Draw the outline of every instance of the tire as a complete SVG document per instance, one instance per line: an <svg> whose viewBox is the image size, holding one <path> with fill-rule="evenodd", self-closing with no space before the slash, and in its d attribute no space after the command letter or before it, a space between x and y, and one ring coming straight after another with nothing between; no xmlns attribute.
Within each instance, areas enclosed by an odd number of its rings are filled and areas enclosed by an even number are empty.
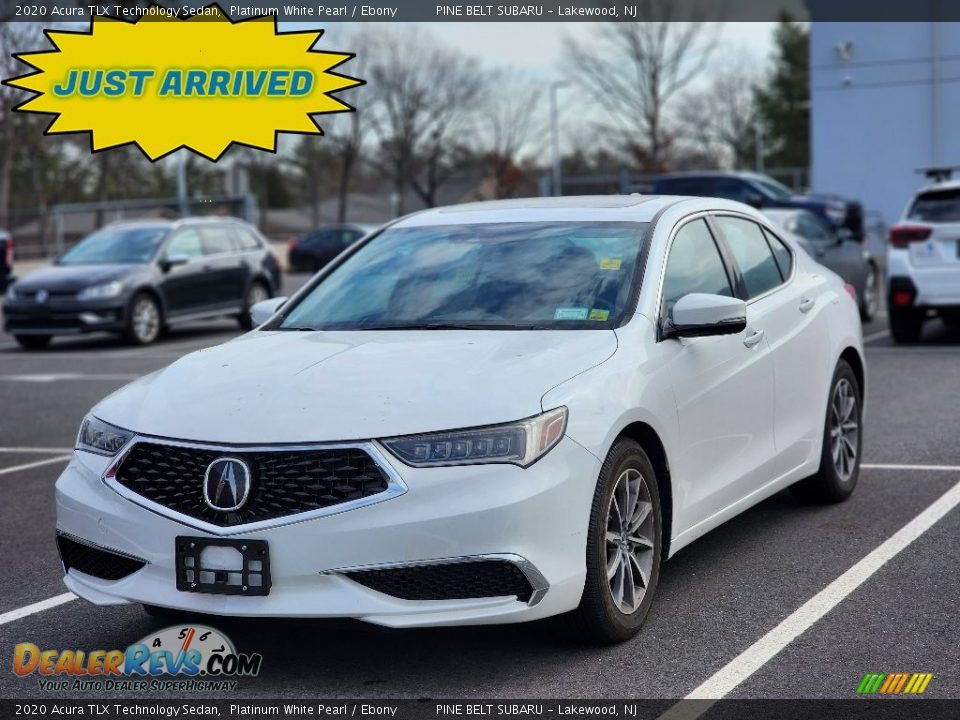
<svg viewBox="0 0 960 720"><path fill-rule="evenodd" d="M922 312L915 309L900 309L890 308L889 313L889 322L891 334L895 342L902 344L915 344L921 339L924 319Z"/></svg>
<svg viewBox="0 0 960 720"><path fill-rule="evenodd" d="M159 303L155 296L142 292L135 295L131 300L128 310L126 324L123 334L123 339L129 344L141 346L150 344L156 341L160 336L164 326L162 314Z"/></svg>
<svg viewBox="0 0 960 720"><path fill-rule="evenodd" d="M880 274L878 268L872 262L868 264L863 291L860 295L859 309L862 322L869 322L874 319L878 311L880 292Z"/></svg>
<svg viewBox="0 0 960 720"><path fill-rule="evenodd" d="M647 615L658 585L662 548L662 516L655 469L644 449L632 439L620 438L609 452L601 470L591 509L586 550L586 575L584 591L579 607L565 617L571 629L584 640L605 644L619 643L629 639L638 633ZM620 533L618 509L622 506L633 506L641 523L630 533ZM626 565L615 558L624 559L625 547L635 560ZM607 571L610 550L616 553L611 562L613 569L612 580ZM629 486L636 501L627 498L624 491ZM629 537L642 538L647 542L630 542ZM636 591L630 599L631 582Z"/></svg>
<svg viewBox="0 0 960 720"><path fill-rule="evenodd" d="M271 297L270 291L266 284L258 280L254 280L250 285L247 291L244 304L244 310L237 318L240 327L245 330L250 330L254 327L250 313L251 308L256 304Z"/></svg>
<svg viewBox="0 0 960 720"><path fill-rule="evenodd" d="M795 497L804 502L816 504L838 503L847 499L855 489L858 480L862 450L862 392L855 374L847 361L841 360L838 364L831 384L824 427L820 468L816 474L794 484L790 489Z"/></svg>
<svg viewBox="0 0 960 720"><path fill-rule="evenodd" d="M53 336L47 335L14 335L14 338L21 347L28 350L37 350L46 348L51 342Z"/></svg>

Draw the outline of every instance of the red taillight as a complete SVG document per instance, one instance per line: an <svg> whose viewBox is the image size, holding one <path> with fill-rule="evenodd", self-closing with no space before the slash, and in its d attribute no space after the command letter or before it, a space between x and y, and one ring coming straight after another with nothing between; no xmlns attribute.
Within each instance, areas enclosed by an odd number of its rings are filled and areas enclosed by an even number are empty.
<svg viewBox="0 0 960 720"><path fill-rule="evenodd" d="M913 292L906 290L894 290L891 294L891 300L893 305L897 307L907 307L912 305L913 301Z"/></svg>
<svg viewBox="0 0 960 720"><path fill-rule="evenodd" d="M932 228L923 226L905 225L899 225L891 228L889 232L889 241L892 246L898 248L905 248L911 243L924 241L932 234Z"/></svg>
<svg viewBox="0 0 960 720"><path fill-rule="evenodd" d="M12 268L14 261L13 241L12 237L8 237L6 241L5 259L5 263L7 266Z"/></svg>
<svg viewBox="0 0 960 720"><path fill-rule="evenodd" d="M291 240L288 245L288 252L291 252L295 250L298 244L298 240Z"/></svg>
<svg viewBox="0 0 960 720"><path fill-rule="evenodd" d="M849 283L844 283L844 289L852 299L856 302L857 300L857 293L856 289L853 285Z"/></svg>

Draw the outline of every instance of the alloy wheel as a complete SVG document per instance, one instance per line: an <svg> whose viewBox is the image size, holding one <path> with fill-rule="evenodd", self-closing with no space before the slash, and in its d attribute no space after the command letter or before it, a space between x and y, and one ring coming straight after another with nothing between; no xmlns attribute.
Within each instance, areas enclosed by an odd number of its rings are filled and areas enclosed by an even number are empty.
<svg viewBox="0 0 960 720"><path fill-rule="evenodd" d="M835 387L831 403L830 420L831 449L835 472L842 482L848 482L856 466L859 441L859 420L857 412L857 398L851 383L845 378L841 378Z"/></svg>
<svg viewBox="0 0 960 720"><path fill-rule="evenodd" d="M863 304L866 316L873 318L878 310L879 297L878 288L878 270L874 267L870 266L864 281L863 296Z"/></svg>
<svg viewBox="0 0 960 720"><path fill-rule="evenodd" d="M145 344L153 341L159 333L160 323L160 317L158 308L155 302L149 297L142 297L135 303L132 314L132 325L134 333L138 341Z"/></svg>
<svg viewBox="0 0 960 720"><path fill-rule="evenodd" d="M260 282L254 282L248 291L247 304L248 309L260 302L269 299L269 294L265 287Z"/></svg>
<svg viewBox="0 0 960 720"><path fill-rule="evenodd" d="M621 473L616 482L608 507L605 540L605 557L608 586L614 604L621 613L630 615L640 607L650 582L654 557L654 517L652 501L647 482L638 469L628 468Z"/></svg>

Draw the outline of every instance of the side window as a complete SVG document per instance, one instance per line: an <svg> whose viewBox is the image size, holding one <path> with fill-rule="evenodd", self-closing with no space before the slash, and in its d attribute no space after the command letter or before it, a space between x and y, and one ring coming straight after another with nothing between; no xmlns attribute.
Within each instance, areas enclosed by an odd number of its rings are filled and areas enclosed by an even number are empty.
<svg viewBox="0 0 960 720"><path fill-rule="evenodd" d="M234 234L239 242L239 246L242 251L249 251L261 249L261 244L258 238L251 231L244 227L236 227L234 230Z"/></svg>
<svg viewBox="0 0 960 720"><path fill-rule="evenodd" d="M179 231L174 234L169 243L165 252L165 256L183 255L192 259L200 257L203 253L200 236L196 229L188 228Z"/></svg>
<svg viewBox="0 0 960 720"><path fill-rule="evenodd" d="M732 178L718 178L714 180L712 196L721 198L744 202L749 198L752 193L746 183L741 180Z"/></svg>
<svg viewBox="0 0 960 720"><path fill-rule="evenodd" d="M796 223L796 233L800 236L816 242L826 242L830 240L830 233L816 219L804 213L797 216Z"/></svg>
<svg viewBox="0 0 960 720"><path fill-rule="evenodd" d="M788 278L792 271L793 256L787 246L776 236L765 229L763 231L773 252L776 261L783 279Z"/></svg>
<svg viewBox="0 0 960 720"><path fill-rule="evenodd" d="M749 220L728 216L716 216L716 220L731 250L745 284L749 298L757 297L782 283L783 279L772 252L759 225Z"/></svg>
<svg viewBox="0 0 960 720"><path fill-rule="evenodd" d="M205 254L209 255L223 253L231 253L237 251L237 242L231 229L223 226L203 227L203 249Z"/></svg>
<svg viewBox="0 0 960 720"><path fill-rule="evenodd" d="M731 284L717 246L705 221L701 219L688 222L677 233L672 244L666 266L663 290L664 309L668 317L676 301L688 293L705 293L732 296Z"/></svg>

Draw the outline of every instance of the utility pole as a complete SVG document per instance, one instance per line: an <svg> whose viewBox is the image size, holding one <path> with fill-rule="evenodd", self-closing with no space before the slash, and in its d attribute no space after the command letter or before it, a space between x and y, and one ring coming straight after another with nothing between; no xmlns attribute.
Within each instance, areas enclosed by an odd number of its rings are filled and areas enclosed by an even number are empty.
<svg viewBox="0 0 960 720"><path fill-rule="evenodd" d="M177 155L177 192L180 217L186 217L189 213L189 208L186 165L187 153L187 149L181 149Z"/></svg>
<svg viewBox="0 0 960 720"><path fill-rule="evenodd" d="M550 106L551 146L552 166L552 172L551 195L556 196L562 195L562 184L561 163L559 143L559 122L558 95L559 89L569 84L564 81L554 81L550 86Z"/></svg>

